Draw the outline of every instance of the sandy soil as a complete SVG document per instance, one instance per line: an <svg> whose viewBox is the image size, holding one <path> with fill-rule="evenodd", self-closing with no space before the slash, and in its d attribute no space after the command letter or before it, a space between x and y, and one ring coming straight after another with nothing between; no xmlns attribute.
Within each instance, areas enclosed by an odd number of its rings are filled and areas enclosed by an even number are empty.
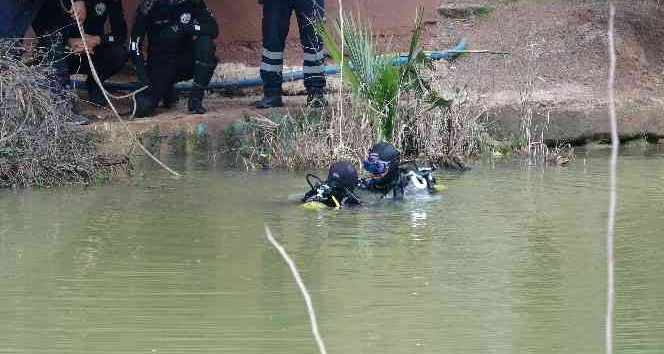
<svg viewBox="0 0 664 354"><path fill-rule="evenodd" d="M473 89L502 103L512 92L539 91L538 95L543 98L566 100L571 99L582 101L604 100L608 65L607 36L608 10L605 3L512 3L508 4L495 4L496 10L486 18L455 19L443 18L440 24L440 40L442 44L451 42L460 36L465 36L473 49L484 49L512 52L509 56L478 54L458 59L448 65L448 81L454 85L466 84ZM617 77L617 87L622 97L660 97L664 91L664 45L664 23L661 19L664 12L648 5L622 4L617 7L616 25Z"/></svg>

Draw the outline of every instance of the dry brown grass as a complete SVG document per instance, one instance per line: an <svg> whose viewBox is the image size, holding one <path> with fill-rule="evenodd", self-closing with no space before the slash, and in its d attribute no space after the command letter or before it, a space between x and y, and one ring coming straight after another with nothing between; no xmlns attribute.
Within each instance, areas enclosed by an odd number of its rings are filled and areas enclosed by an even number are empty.
<svg viewBox="0 0 664 354"><path fill-rule="evenodd" d="M129 161L122 158L106 156L97 156L95 136L81 128L68 123L70 119L66 105L66 98L57 97L48 89L49 83L46 68L38 65L28 66L8 55L0 56L0 186L48 186L93 183L97 178L115 175L121 170L127 170L130 166ZM7 50L0 49L0 53L7 53Z"/></svg>
<svg viewBox="0 0 664 354"><path fill-rule="evenodd" d="M246 117L241 132L236 132L230 139L229 150L234 153L239 164L249 169L265 167L296 170L316 168L325 169L333 162L343 159L353 161L359 165L369 148L379 140L380 128L375 120L376 110L364 100L358 99L348 92L343 94L343 116L339 106L335 105L322 110L302 109L273 117L261 116ZM458 91L453 106L445 109L432 108L417 97L409 97L401 102L409 102L399 107L393 143L402 151L403 159L421 159L444 164L449 159L482 153L488 146L484 140L488 138L485 129L485 109L465 91Z"/></svg>

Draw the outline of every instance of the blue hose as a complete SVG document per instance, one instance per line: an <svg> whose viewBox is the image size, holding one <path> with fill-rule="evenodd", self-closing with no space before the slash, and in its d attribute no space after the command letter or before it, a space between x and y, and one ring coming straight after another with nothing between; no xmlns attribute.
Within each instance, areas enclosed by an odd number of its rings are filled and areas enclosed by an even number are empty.
<svg viewBox="0 0 664 354"><path fill-rule="evenodd" d="M213 90L231 90L262 86L262 81L260 76L251 78L233 80L217 81L213 81L208 85L208 89ZM454 58L466 49L467 45L465 39L461 39L453 48L443 51L427 52L428 57L433 60L450 59ZM136 82L106 82L103 87L111 90L124 91L133 91L140 88L140 83ZM304 79L304 74L302 70L288 72L283 74L283 82L299 81ZM339 73L339 67L334 65L324 67L324 75L334 75ZM188 91L192 89L192 84L187 82L180 82L175 85L175 88L180 91ZM394 59L394 65L402 65L406 63L408 59L405 54ZM85 82L80 80L72 80L73 84L78 88L85 88Z"/></svg>

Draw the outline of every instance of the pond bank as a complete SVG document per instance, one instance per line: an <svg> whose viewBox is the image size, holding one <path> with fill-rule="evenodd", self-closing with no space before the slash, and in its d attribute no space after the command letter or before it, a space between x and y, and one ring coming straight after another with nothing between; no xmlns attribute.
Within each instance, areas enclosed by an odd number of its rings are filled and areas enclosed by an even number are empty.
<svg viewBox="0 0 664 354"><path fill-rule="evenodd" d="M569 143L576 146L592 142L603 142L609 132L606 98L607 59L606 42L607 10L605 4L590 2L541 2L523 1L515 2L458 0L454 6L475 11L448 12L441 4L438 21L426 21L423 39L425 49L448 48L460 38L466 38L470 49L506 51L512 55L467 55L450 62L437 62L435 76L441 92L453 92L458 89L466 90L479 98L478 104L487 109L486 123L492 138L503 141L521 139L528 132L533 139L542 140L550 146ZM664 59L661 43L664 36L664 23L659 20L664 11L647 2L619 3L617 18L617 60L619 133L623 142L647 137L651 143L664 136L664 124L660 120L664 105ZM186 113L185 100L174 110L150 119L130 122L128 126L156 150L165 153L218 152L224 143L226 132L233 122L254 116L271 117L273 113L249 108L251 102L260 99L260 89L231 92L232 96L215 95L207 100L211 112L202 116L191 116ZM121 142L125 128L106 112L96 112L105 123L95 123L90 128L103 133L105 144ZM218 70L218 80L258 75L258 68L236 63L224 63ZM302 110L304 99L302 83L289 83L285 88L291 96L287 98L287 107L275 115ZM329 88L338 89L338 78L330 77ZM398 48L405 43L397 35L394 46Z"/></svg>
<svg viewBox="0 0 664 354"><path fill-rule="evenodd" d="M574 146L580 146L590 142L606 142L610 134L610 123L608 117L608 106L604 103L576 102L552 103L544 101L538 101L529 105L534 108L530 124L530 132L535 139L544 138L544 142L550 147L568 143ZM623 143L633 140L645 139L654 144L660 139L664 138L664 122L662 116L664 105L654 102L640 102L630 99L618 102L617 109L619 136ZM489 120L492 125L491 133L497 139L502 140L521 137L524 131L523 125L528 123L524 117L522 105L516 104L496 106L489 110Z"/></svg>
<svg viewBox="0 0 664 354"><path fill-rule="evenodd" d="M137 119L123 123L111 120L93 123L87 128L101 134L103 150L111 152L128 145L127 128L137 135L151 151L166 154L184 155L198 153L214 154L222 151L227 141L230 128L234 122L243 121L245 117L256 116L269 117L273 114L277 116L300 110L303 97L289 97L287 100L292 106L274 111L258 111L247 106L251 102L247 98L224 103L224 109L199 116L185 114L184 107L178 107L176 114L172 112L147 119ZM606 104L597 103L593 104L577 102L553 103L546 101L530 102L533 109L531 124L531 134L536 140L543 136L545 143L551 147L569 143L573 146L582 146L589 143L606 143L610 131ZM664 121L660 120L664 105L653 101L639 102L633 100L623 100L618 104L619 134L623 143L635 140L647 139L648 143L655 143L664 138ZM524 132L523 127L524 121L521 103L513 103L494 105L488 109L489 132L495 139L504 141L521 137Z"/></svg>

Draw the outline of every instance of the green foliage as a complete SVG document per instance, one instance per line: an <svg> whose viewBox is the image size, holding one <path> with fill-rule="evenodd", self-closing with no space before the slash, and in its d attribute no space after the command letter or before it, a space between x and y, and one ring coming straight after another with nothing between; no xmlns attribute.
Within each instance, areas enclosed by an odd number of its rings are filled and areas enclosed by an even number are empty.
<svg viewBox="0 0 664 354"><path fill-rule="evenodd" d="M96 170L95 173L95 180L97 185L101 185L110 180L110 176L108 172L104 170Z"/></svg>
<svg viewBox="0 0 664 354"><path fill-rule="evenodd" d="M473 11L474 15L480 18L487 18L495 11L495 7L485 6L477 9Z"/></svg>
<svg viewBox="0 0 664 354"><path fill-rule="evenodd" d="M334 61L342 68L344 82L348 83L356 95L368 101L377 116L373 124L379 127L379 140L394 141L394 129L398 114L399 99L402 92L413 92L417 98L422 100L433 108L445 108L450 106L451 102L441 97L431 86L429 81L423 73L426 69L431 69L433 64L426 54L420 50L420 44L422 28L422 9L418 8L415 24L413 28L409 51L404 64L400 66L395 66L395 61L399 56L384 54L379 54L373 39L374 37L369 27L361 23L356 18L342 14L340 18L336 23L336 31L343 44L338 44L322 20L318 20L315 25L316 30L323 39L327 49Z"/></svg>

